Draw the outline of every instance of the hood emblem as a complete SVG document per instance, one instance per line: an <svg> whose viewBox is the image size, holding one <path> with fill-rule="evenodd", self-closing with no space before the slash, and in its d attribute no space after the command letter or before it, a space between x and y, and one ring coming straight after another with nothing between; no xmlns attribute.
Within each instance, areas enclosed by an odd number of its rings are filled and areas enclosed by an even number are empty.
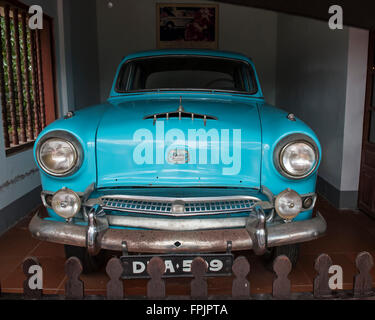
<svg viewBox="0 0 375 320"><path fill-rule="evenodd" d="M175 214L181 214L185 213L185 205L183 201L177 201L179 200L175 201L172 205L172 212Z"/></svg>
<svg viewBox="0 0 375 320"><path fill-rule="evenodd" d="M172 148L168 153L168 155L167 160L169 164L184 164L189 163L190 159L190 156L188 151L187 148L183 147Z"/></svg>
<svg viewBox="0 0 375 320"><path fill-rule="evenodd" d="M168 120L173 118L177 118L180 120L183 118L189 118L193 121L196 119L200 119L204 120L204 126L206 126L207 122L207 120L218 120L218 118L213 116L203 114L199 114L188 112L185 111L183 106L182 103L182 96L180 99L180 104L177 110L177 111L168 112L155 114L144 117L143 120L154 119L153 124L155 125L157 120L160 119L164 119Z"/></svg>

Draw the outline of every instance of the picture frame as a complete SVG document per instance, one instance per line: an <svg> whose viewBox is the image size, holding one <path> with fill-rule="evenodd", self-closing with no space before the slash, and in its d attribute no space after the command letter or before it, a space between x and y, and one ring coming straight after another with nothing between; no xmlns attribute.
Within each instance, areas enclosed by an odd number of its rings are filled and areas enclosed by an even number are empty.
<svg viewBox="0 0 375 320"><path fill-rule="evenodd" d="M208 4L160 3L156 4L156 12L157 48L161 49L174 48L186 48L209 49L218 49L219 23L219 4Z"/></svg>

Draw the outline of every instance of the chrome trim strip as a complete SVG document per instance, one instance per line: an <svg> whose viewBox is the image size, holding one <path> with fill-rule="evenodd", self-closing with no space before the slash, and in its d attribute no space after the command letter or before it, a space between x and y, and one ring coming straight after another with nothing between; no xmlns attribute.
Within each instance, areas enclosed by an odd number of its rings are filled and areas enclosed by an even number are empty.
<svg viewBox="0 0 375 320"><path fill-rule="evenodd" d="M214 116L203 114L194 113L185 111L182 105L182 97L180 97L180 103L179 108L175 111L166 112L153 114L152 115L148 115L143 118L143 120L147 120L152 119L154 120L154 126L158 119L165 119L169 120L171 118L178 118L180 121L182 117L187 118L194 120L195 118L198 119L203 119L206 127L206 120L218 120L218 118Z"/></svg>
<svg viewBox="0 0 375 320"><path fill-rule="evenodd" d="M144 196L122 195L106 195L97 199L110 198L115 198L127 200L137 200L167 202L183 201L184 202L208 202L227 201L244 200L248 200L261 201L259 198L251 196L234 196L212 197L195 197L187 198L165 197L160 197Z"/></svg>
<svg viewBox="0 0 375 320"><path fill-rule="evenodd" d="M107 218L110 225L115 226L119 226L135 228L141 228L153 230L170 231L190 231L207 230L229 228L234 228L245 227L248 217L234 218L205 219L185 219L151 218L111 215L107 215Z"/></svg>

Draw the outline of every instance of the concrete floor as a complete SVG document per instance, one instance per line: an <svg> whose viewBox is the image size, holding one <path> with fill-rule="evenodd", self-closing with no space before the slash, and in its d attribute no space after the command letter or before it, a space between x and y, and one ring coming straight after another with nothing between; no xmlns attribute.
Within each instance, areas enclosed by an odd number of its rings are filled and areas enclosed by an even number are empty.
<svg viewBox="0 0 375 320"><path fill-rule="evenodd" d="M298 264L291 274L292 290L296 292L305 292L312 291L315 272L313 267L315 258L322 253L326 253L330 255L334 263L342 266L344 273L344 289L352 289L353 276L356 272L354 261L357 254L365 250L375 256L375 221L362 213L354 211L338 211L323 199L318 199L317 208L327 220L328 228L327 235L318 240L301 245L301 254ZM32 215L30 215L6 233L0 237L0 281L3 292L16 293L21 293L24 277L21 266L25 257L34 256L38 258L44 270L44 294L59 294L63 293L65 281L64 266L65 259L63 246L51 243L41 242L32 238L29 233L27 227ZM273 273L266 269L261 259L248 252L241 252L240 255L244 255L249 259L251 266L249 277L252 293L271 293L272 287ZM100 272L89 275L85 275L81 277L85 284L86 294L105 294L105 289L108 278L103 268ZM208 279L209 295L231 294L232 277ZM166 279L167 295L189 295L189 279ZM125 285L125 295L146 295L146 280L126 280ZM373 277L375 280L375 271L372 270Z"/></svg>

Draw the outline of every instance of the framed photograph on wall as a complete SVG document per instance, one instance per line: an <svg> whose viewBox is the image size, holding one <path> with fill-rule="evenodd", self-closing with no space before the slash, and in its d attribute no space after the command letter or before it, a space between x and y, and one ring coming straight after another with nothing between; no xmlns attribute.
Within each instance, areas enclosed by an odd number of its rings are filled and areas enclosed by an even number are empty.
<svg viewBox="0 0 375 320"><path fill-rule="evenodd" d="M157 6L157 48L193 48L218 49L218 28L219 6L214 4L176 4L170 3L166 4L160 3Z"/></svg>

